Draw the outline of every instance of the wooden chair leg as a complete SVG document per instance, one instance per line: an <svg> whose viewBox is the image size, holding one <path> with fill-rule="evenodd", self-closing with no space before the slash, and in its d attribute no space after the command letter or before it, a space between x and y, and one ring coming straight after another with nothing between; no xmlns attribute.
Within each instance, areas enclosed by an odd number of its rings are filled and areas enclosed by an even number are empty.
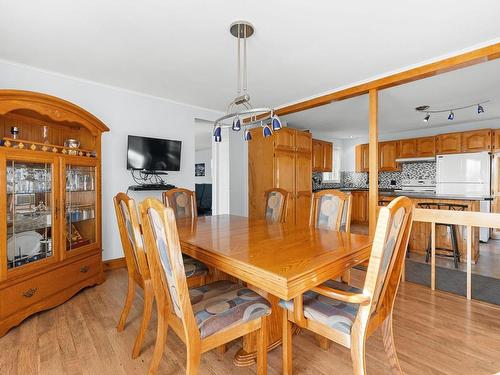
<svg viewBox="0 0 500 375"><path fill-rule="evenodd" d="M150 375L154 375L156 374L162 358L167 338L168 324L160 308L158 308L157 334L155 346L150 366L148 374Z"/></svg>
<svg viewBox="0 0 500 375"><path fill-rule="evenodd" d="M187 346L187 358L186 375L197 375L199 368L201 360L201 343L187 343L186 348Z"/></svg>
<svg viewBox="0 0 500 375"><path fill-rule="evenodd" d="M227 344L222 344L224 345L221 345L216 348L216 352L221 356L225 354L227 350Z"/></svg>
<svg viewBox="0 0 500 375"><path fill-rule="evenodd" d="M132 354L132 358L137 358L140 354L141 349L144 339L145 334L146 334L151 317L154 299L154 293L152 285L151 280L146 280L144 287L144 299L143 314L141 324L134 346Z"/></svg>
<svg viewBox="0 0 500 375"><path fill-rule="evenodd" d="M365 350L365 336L364 332L357 333L359 332L351 331L351 356L353 364L353 371L354 375L366 375L367 373L366 369Z"/></svg>
<svg viewBox="0 0 500 375"><path fill-rule="evenodd" d="M268 337L268 317L261 317L261 327L258 333L257 352L257 375L267 375L267 365Z"/></svg>
<svg viewBox="0 0 500 375"><path fill-rule="evenodd" d="M282 340L283 358L282 363L283 361L283 375L291 375L292 373L292 323L288 319L288 311L285 309L283 309L283 319L282 323L283 325Z"/></svg>
<svg viewBox="0 0 500 375"><path fill-rule="evenodd" d="M135 294L135 282L134 278L130 275L128 277L128 286L127 293L123 310L121 314L119 322L117 326L118 333L119 331L120 333L124 329L129 312L132 305Z"/></svg>
<svg viewBox="0 0 500 375"><path fill-rule="evenodd" d="M393 334L392 313L385 319L382 325L382 335L383 339L384 347L388 360L391 370L391 374L402 374L402 371L399 362L396 350Z"/></svg>
<svg viewBox="0 0 500 375"><path fill-rule="evenodd" d="M320 348L326 351L328 351L330 347L330 340L318 334L316 334L316 339Z"/></svg>

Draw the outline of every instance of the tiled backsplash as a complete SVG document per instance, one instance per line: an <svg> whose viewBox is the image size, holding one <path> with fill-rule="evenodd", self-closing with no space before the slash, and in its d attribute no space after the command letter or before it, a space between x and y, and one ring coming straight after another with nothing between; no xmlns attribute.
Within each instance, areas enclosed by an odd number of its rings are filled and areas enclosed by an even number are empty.
<svg viewBox="0 0 500 375"><path fill-rule="evenodd" d="M401 171L395 172L379 172L379 188L385 188L400 189L401 187L402 179L435 179L436 175L436 162L420 162L418 163L403 163ZM368 173L364 172L359 173L350 171L342 171L340 175L341 179L341 183L322 183L322 173L316 172L313 173L313 190L329 188L353 187L368 188Z"/></svg>

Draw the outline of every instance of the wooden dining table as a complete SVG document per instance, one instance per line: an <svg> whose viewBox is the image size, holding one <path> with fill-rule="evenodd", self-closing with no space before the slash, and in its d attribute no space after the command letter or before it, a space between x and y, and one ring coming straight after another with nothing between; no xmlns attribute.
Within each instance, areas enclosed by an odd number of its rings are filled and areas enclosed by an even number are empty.
<svg viewBox="0 0 500 375"><path fill-rule="evenodd" d="M289 300L326 281L340 275L354 266L363 262L369 258L372 242L369 236L313 228L308 226L285 223L269 223L264 220L231 215L218 215L193 218L178 219L177 224L182 250L186 254L206 264L211 270L212 281L224 278L231 277L242 281L270 301L273 310L268 326L269 350L281 345L282 323L282 315L278 305L279 299ZM249 365L255 362L256 352L256 335L252 333L243 338L242 349L236 354L234 362L239 366Z"/></svg>

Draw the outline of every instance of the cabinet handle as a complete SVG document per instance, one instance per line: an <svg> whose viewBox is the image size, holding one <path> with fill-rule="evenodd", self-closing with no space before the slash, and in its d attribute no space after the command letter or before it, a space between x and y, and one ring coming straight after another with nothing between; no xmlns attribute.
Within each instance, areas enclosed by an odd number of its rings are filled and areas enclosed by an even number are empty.
<svg viewBox="0 0 500 375"><path fill-rule="evenodd" d="M80 268L80 272L83 273L87 273L89 271L90 267L88 266L84 266Z"/></svg>
<svg viewBox="0 0 500 375"><path fill-rule="evenodd" d="M37 288L31 288L29 289L24 292L23 291L23 296L27 298L31 298L37 291Z"/></svg>

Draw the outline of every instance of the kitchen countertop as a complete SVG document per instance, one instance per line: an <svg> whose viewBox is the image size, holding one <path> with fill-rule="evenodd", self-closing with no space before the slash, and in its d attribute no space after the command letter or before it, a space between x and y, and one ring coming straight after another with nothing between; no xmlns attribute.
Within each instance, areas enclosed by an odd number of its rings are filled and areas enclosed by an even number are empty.
<svg viewBox="0 0 500 375"><path fill-rule="evenodd" d="M456 200L486 201L493 200L493 196L464 196L446 195L438 194L427 192L404 192L400 190L396 190L384 188L379 188L379 196L406 196L410 198L431 199ZM368 191L368 188L358 187L343 187L336 189L342 191ZM314 192L324 190L326 190L322 188L320 189L315 189Z"/></svg>

